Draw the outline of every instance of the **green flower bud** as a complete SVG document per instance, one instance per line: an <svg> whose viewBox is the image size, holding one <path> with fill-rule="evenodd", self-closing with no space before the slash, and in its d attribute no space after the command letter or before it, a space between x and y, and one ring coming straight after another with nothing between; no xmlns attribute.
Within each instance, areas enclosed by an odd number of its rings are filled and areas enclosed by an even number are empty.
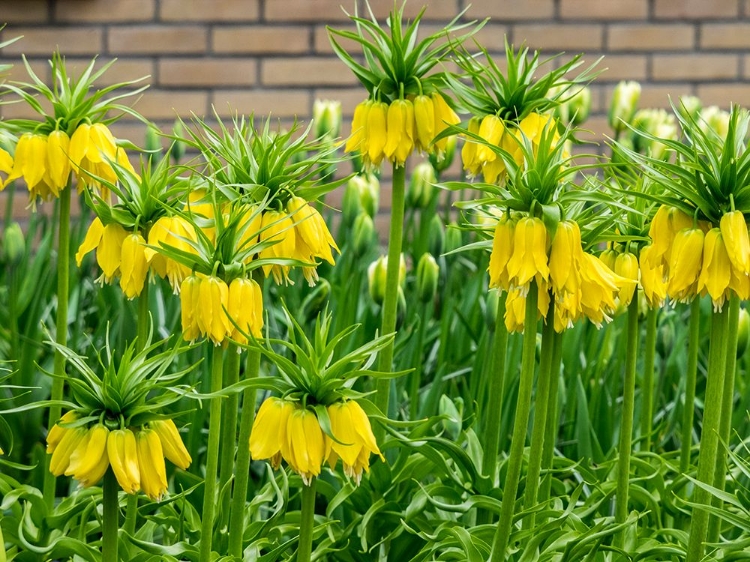
<svg viewBox="0 0 750 562"><path fill-rule="evenodd" d="M420 207L424 208L430 203L434 189L433 185L436 181L435 171L429 162L421 162L413 170L406 196L406 202L407 206L414 208Z"/></svg>
<svg viewBox="0 0 750 562"><path fill-rule="evenodd" d="M497 313L499 302L500 290L490 290L487 295L485 310L485 320L488 330L492 332L496 329L497 319Z"/></svg>
<svg viewBox="0 0 750 562"><path fill-rule="evenodd" d="M564 92L564 86L555 86L550 88L546 95L549 100L557 100L551 111L554 118L565 124L569 123L570 119L570 106L568 98L571 92Z"/></svg>
<svg viewBox="0 0 750 562"><path fill-rule="evenodd" d="M354 252L357 257L360 257L367 253L372 245L375 230L372 218L367 214L363 212L356 217L353 226L353 236L352 234Z"/></svg>
<svg viewBox="0 0 750 562"><path fill-rule="evenodd" d="M568 102L570 121L574 126L580 125L587 120L590 113L591 105L591 91L589 87L583 87L573 94L573 96Z"/></svg>
<svg viewBox="0 0 750 562"><path fill-rule="evenodd" d="M445 243L445 229L441 215L435 214L431 219L428 232L428 251L435 256L439 256L443 254Z"/></svg>
<svg viewBox="0 0 750 562"><path fill-rule="evenodd" d="M455 221L452 221L448 226L446 230L445 245L445 253L449 253L454 251L463 246L463 239L462 232Z"/></svg>
<svg viewBox="0 0 750 562"><path fill-rule="evenodd" d="M342 220L346 226L351 226L357 217L363 210L361 199L361 194L366 188L367 181L365 177L360 175L354 175L348 182L344 190L342 202Z"/></svg>
<svg viewBox="0 0 750 562"><path fill-rule="evenodd" d="M397 330L401 328L403 324L406 317L407 309L407 305L402 286L399 286L397 296L397 321L396 326Z"/></svg>
<svg viewBox="0 0 750 562"><path fill-rule="evenodd" d="M632 81L622 81L617 84L614 90L608 117L610 127L618 133L625 129L625 123L630 124L636 112L641 90L641 86L638 82Z"/></svg>
<svg viewBox="0 0 750 562"><path fill-rule="evenodd" d="M429 156L429 160L434 170L439 174L449 168L453 161L456 149L457 142L457 138L456 134L446 138L446 148L442 158L438 157L437 151L433 151Z"/></svg>
<svg viewBox="0 0 750 562"><path fill-rule="evenodd" d="M644 131L651 135L665 139L673 140L677 138L677 129L676 120L673 114L669 113L662 109L645 109L637 112L633 119L633 125L637 130ZM661 158L665 156L667 147L661 142L649 140L644 137L639 135L636 139L636 146L639 151L655 158Z"/></svg>
<svg viewBox="0 0 750 562"><path fill-rule="evenodd" d="M720 109L716 106L710 106L701 110L699 125L704 132L707 133L709 129L713 130L717 135L723 139L727 137L730 116L729 113Z"/></svg>
<svg viewBox="0 0 750 562"><path fill-rule="evenodd" d="M382 305L385 297L385 293L387 273L387 257L381 256L376 261L372 262L368 268L368 273L369 293L374 302L379 305Z"/></svg>
<svg viewBox="0 0 750 562"><path fill-rule="evenodd" d="M368 174L366 177L367 181L364 185L364 189L360 192L360 199L363 209L373 218L377 215L379 207L379 199L380 183L378 177L373 174Z"/></svg>
<svg viewBox="0 0 750 562"><path fill-rule="evenodd" d="M416 281L417 291L420 301L425 303L433 300L437 291L440 269L434 257L428 253L424 253L419 261L417 267Z"/></svg>
<svg viewBox="0 0 750 562"><path fill-rule="evenodd" d="M19 224L13 221L8 227L5 232L4 241L4 252L6 261L10 264L17 264L24 256L26 249L24 234Z"/></svg>
<svg viewBox="0 0 750 562"><path fill-rule="evenodd" d="M172 144L170 155L173 162L178 162L184 157L186 148L184 143L180 141L177 141ZM183 132L183 126L181 120L176 120L173 128L172 132L175 137L182 137L184 133Z"/></svg>
<svg viewBox="0 0 750 562"><path fill-rule="evenodd" d="M154 125L149 125L146 130L145 141L145 148L152 156L155 161L159 160L161 157L161 141L158 133L158 129Z"/></svg>
<svg viewBox="0 0 750 562"><path fill-rule="evenodd" d="M698 97L685 95L679 98L679 103L677 109L683 117L689 120L697 121L700 117L702 106L702 102Z"/></svg>
<svg viewBox="0 0 750 562"><path fill-rule="evenodd" d="M339 136L341 125L341 117L342 113L340 101L326 100L322 100L316 99L313 108L313 118L315 125L316 136L319 138L325 137L329 139L333 139Z"/></svg>
<svg viewBox="0 0 750 562"><path fill-rule="evenodd" d="M750 340L750 314L745 308L741 308L739 314L738 335L737 358L739 358L747 351Z"/></svg>

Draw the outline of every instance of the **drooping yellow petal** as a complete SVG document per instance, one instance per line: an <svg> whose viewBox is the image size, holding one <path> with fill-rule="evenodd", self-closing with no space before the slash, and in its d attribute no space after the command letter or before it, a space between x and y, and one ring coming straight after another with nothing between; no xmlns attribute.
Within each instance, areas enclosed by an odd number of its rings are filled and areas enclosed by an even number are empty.
<svg viewBox="0 0 750 562"><path fill-rule="evenodd" d="M129 299L133 299L141 294L146 278L148 270L148 264L145 253L145 239L138 233L132 233L123 240L122 246L120 270L120 285L125 296Z"/></svg>

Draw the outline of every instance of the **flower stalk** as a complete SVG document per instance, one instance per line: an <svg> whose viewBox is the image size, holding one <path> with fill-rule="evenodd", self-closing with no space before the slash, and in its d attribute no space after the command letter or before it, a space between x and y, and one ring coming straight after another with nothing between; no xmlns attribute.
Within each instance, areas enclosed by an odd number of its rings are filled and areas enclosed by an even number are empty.
<svg viewBox="0 0 750 562"><path fill-rule="evenodd" d="M520 382L518 400L514 423L507 473L503 493L501 513L495 534L490 562L503 562L506 558L506 550L509 542L522 463L530 410L534 374L536 337L538 291L536 281L531 281L526 301Z"/></svg>
<svg viewBox="0 0 750 562"><path fill-rule="evenodd" d="M221 434L222 412L222 403L220 397L212 397L210 411L208 444L205 477L205 485L200 546L200 562L210 562L214 522L216 510L217 492L217 475ZM211 393L217 393L223 388L223 351L218 347L214 347L213 352L211 375Z"/></svg>
<svg viewBox="0 0 750 562"><path fill-rule="evenodd" d="M301 495L302 506L301 507L301 515L298 552L297 557L297 562L310 562L311 558L314 522L316 478L312 478L309 485L303 485Z"/></svg>
<svg viewBox="0 0 750 562"><path fill-rule="evenodd" d="M231 477L234 466L237 443L237 417L239 397L237 393L233 393L226 398L226 404L223 411L222 432L220 455L220 467L219 490L222 490ZM230 344L227 349L224 373L225 377L224 384L228 387L238 382L240 361L241 355L236 345ZM230 509L230 494L224 494L222 498L223 503L221 513L224 518L228 518Z"/></svg>
<svg viewBox="0 0 750 562"><path fill-rule="evenodd" d="M644 355L643 398L643 407L641 421L642 450L647 451L651 451L653 425L655 374L655 361L658 309L659 308L653 307L648 309L646 321L646 334Z"/></svg>
<svg viewBox="0 0 750 562"><path fill-rule="evenodd" d="M553 465L554 451L558 429L558 393L560 378L560 370L562 358L562 345L564 332L555 335L551 371L550 390L548 398L547 412L548 412L541 466L542 470L551 471ZM539 502L544 503L550 498L552 479L552 472L547 472L543 477L539 497Z"/></svg>
<svg viewBox="0 0 750 562"><path fill-rule="evenodd" d="M118 561L118 528L119 524L118 519L119 515L118 496L118 483L115 477L114 473L111 469L106 472L103 482L102 550L102 560L113 561Z"/></svg>
<svg viewBox="0 0 750 562"><path fill-rule="evenodd" d="M700 333L700 298L694 298L690 306L688 360L685 387L685 394L682 427L680 463L680 473L686 473L689 469L691 457L694 408L699 349L700 343L699 339Z"/></svg>
<svg viewBox="0 0 750 562"><path fill-rule="evenodd" d="M71 183L69 179L67 186L60 192L59 201L57 285L56 344L63 347L67 345L67 327L69 283L70 249L70 223ZM65 357L58 347L55 348L53 371L55 375L52 385L50 398L52 402L49 411L49 420L48 427L53 427L61 416L61 407L58 403L62 400L64 391ZM56 478L49 470L48 459L44 472L43 496L46 504L51 509L54 503Z"/></svg>

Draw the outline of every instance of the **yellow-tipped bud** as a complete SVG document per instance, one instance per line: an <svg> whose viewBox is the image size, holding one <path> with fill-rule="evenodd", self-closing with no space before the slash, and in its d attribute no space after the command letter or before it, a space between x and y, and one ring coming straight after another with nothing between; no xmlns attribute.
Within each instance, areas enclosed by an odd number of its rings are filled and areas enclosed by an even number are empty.
<svg viewBox="0 0 750 562"><path fill-rule="evenodd" d="M192 461L191 457L184 445L183 441L175 424L171 419L153 421L149 425L159 437L165 457L176 466L184 470L188 468Z"/></svg>

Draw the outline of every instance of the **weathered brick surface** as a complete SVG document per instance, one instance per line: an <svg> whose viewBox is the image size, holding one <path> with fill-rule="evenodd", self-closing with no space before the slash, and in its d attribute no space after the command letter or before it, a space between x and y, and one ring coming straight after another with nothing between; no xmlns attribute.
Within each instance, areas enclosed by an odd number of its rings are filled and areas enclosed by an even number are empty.
<svg viewBox="0 0 750 562"><path fill-rule="evenodd" d="M164 54L184 53L199 54L206 52L208 43L207 39L208 33L204 26L186 25L170 26L158 25L115 27L109 29L107 46L109 54L118 55L143 55L160 56Z"/></svg>
<svg viewBox="0 0 750 562"><path fill-rule="evenodd" d="M159 18L165 21L195 21L199 22L216 21L222 22L253 21L258 19L259 13L259 0L160 0ZM271 3L282 5L287 3L276 0Z"/></svg>
<svg viewBox="0 0 750 562"><path fill-rule="evenodd" d="M562 17L568 19L581 20L592 19L611 20L634 19L647 19L649 0L561 0L560 12Z"/></svg>
<svg viewBox="0 0 750 562"><path fill-rule="evenodd" d="M160 84L177 87L182 86L188 87L199 86L250 86L255 83L256 73L256 64L255 60L224 58L167 58L159 60L158 73Z"/></svg>
<svg viewBox="0 0 750 562"><path fill-rule="evenodd" d="M69 2L58 2L54 4L54 21L70 23L112 23L138 22L152 20L155 14L156 6L156 0L131 0L115 2L108 0L81 0Z"/></svg>
<svg viewBox="0 0 750 562"><path fill-rule="evenodd" d="M695 29L693 25L684 23L676 24L666 24L640 23L638 24L613 24L609 26L607 48L612 51L681 51L690 50L694 47Z"/></svg>
<svg viewBox="0 0 750 562"><path fill-rule="evenodd" d="M707 80L732 79L738 77L739 59L738 55L718 55L710 54L694 55L654 55L652 73L654 80L679 80L689 76L695 80Z"/></svg>

